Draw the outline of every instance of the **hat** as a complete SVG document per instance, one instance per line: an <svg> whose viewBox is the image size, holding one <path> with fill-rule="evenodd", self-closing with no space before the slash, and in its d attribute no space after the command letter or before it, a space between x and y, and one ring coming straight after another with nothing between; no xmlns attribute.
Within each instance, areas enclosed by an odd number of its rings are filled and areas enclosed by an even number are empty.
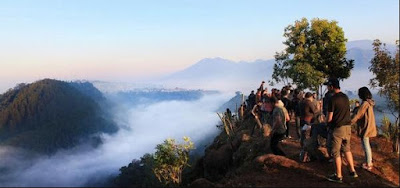
<svg viewBox="0 0 400 188"><path fill-rule="evenodd" d="M336 88L340 88L339 80L335 78L330 78L326 83L325 81L324 85L332 86Z"/></svg>

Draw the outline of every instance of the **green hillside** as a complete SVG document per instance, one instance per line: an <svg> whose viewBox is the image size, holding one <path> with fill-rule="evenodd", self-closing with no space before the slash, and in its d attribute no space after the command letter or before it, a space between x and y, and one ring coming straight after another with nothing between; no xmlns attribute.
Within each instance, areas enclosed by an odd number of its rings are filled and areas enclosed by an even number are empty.
<svg viewBox="0 0 400 188"><path fill-rule="evenodd" d="M117 131L116 126L110 121L105 119L104 114L95 100L70 83L50 79L46 79L30 84L21 84L5 93L0 96L0 144L19 147L43 153L50 153L54 152L58 149L72 147L88 138L93 134L103 132L111 133ZM94 88L92 85L85 85Z"/></svg>

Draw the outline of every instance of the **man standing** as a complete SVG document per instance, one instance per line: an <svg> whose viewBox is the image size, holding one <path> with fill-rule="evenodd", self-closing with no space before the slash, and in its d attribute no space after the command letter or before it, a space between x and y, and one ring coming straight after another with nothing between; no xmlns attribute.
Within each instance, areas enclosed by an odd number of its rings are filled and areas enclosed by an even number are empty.
<svg viewBox="0 0 400 188"><path fill-rule="evenodd" d="M254 93L254 90L252 90L250 95L248 96L247 103L249 107L249 109L253 109L254 105L256 105L256 97Z"/></svg>
<svg viewBox="0 0 400 188"><path fill-rule="evenodd" d="M307 92L304 99L300 104L301 127L306 125L310 128L311 128L312 121L313 121L317 111L316 107L313 103L314 99L312 93L308 92ZM301 136L300 143L303 148L304 144L304 141L306 137L306 135L307 129L303 129L305 128L303 127L301 132Z"/></svg>
<svg viewBox="0 0 400 188"><path fill-rule="evenodd" d="M350 148L351 130L351 126L350 109L349 100L346 94L342 93L340 89L339 82L337 79L329 79L327 85L333 88L334 95L332 96L331 100L328 105L328 115L327 122L329 126L332 131L332 156L334 160L335 167L336 173L328 177L328 180L331 181L341 183L343 178L341 166L342 161L340 153L341 149L344 151L345 155L350 167L350 176L355 178L358 177L354 167L353 157Z"/></svg>

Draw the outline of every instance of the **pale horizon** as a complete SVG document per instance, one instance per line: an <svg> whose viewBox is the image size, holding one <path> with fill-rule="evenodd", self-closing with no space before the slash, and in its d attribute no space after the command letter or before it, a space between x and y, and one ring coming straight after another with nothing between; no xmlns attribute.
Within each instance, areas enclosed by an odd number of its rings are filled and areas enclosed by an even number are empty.
<svg viewBox="0 0 400 188"><path fill-rule="evenodd" d="M273 59L274 54L283 50L283 33L285 27L304 17L310 20L314 18L336 20L343 29L348 41L378 39L392 45L399 37L399 1L335 1L330 2L310 1L305 2L282 1L254 1L250 2L234 1L203 1L199 2L185 1L114 1L110 4L106 1L43 1L0 1L0 41L0 60L2 68L0 70L0 94L21 82L28 83L45 78L65 80L76 80L133 81L165 75L182 70L205 58L219 57L238 62L243 61L250 62L260 59L266 60Z"/></svg>

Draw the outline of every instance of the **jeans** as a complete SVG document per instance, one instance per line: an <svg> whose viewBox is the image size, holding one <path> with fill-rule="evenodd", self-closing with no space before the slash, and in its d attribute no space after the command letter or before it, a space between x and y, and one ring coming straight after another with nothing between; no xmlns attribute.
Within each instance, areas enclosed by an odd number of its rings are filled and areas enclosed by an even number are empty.
<svg viewBox="0 0 400 188"><path fill-rule="evenodd" d="M289 133L290 121L287 121L286 124L286 129L287 127L286 132L286 137L289 137Z"/></svg>
<svg viewBox="0 0 400 188"><path fill-rule="evenodd" d="M361 139L365 155L365 160L366 158L367 165L371 165L372 163L372 153L370 144L369 139L369 137L365 137Z"/></svg>
<svg viewBox="0 0 400 188"><path fill-rule="evenodd" d="M281 134L277 133L274 133L272 136L270 146L273 153L273 154L277 155L286 156L285 154L279 146L278 147L279 141L280 141L284 139L285 135L285 133Z"/></svg>
<svg viewBox="0 0 400 188"><path fill-rule="evenodd" d="M296 133L299 139L301 138L301 129L302 125L301 127L300 117L298 116L297 115L295 120L296 122Z"/></svg>
<svg viewBox="0 0 400 188"><path fill-rule="evenodd" d="M328 131L326 145L329 156L333 155L332 154L332 144L333 134L333 130L329 129Z"/></svg>
<svg viewBox="0 0 400 188"><path fill-rule="evenodd" d="M312 148L314 149L318 149L319 144L318 141L318 136L320 136L326 139L327 139L328 135L328 130L325 123L319 123L321 124L316 124L312 125L311 133L312 143Z"/></svg>

